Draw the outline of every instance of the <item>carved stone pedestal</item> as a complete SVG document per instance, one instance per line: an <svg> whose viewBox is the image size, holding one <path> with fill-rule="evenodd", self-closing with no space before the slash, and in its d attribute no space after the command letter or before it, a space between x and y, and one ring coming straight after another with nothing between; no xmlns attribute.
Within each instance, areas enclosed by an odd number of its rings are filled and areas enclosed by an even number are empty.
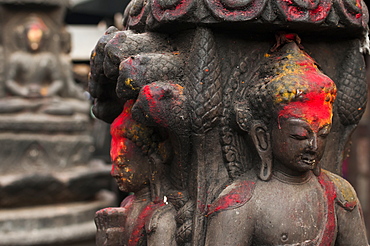
<svg viewBox="0 0 370 246"><path fill-rule="evenodd" d="M0 166L2 170L2 174L21 173L33 173L52 171L60 171L70 167L85 165L89 161L91 154L94 150L92 137L89 129L90 123L89 115L83 114L76 114L69 116L57 116L28 112L20 114L2 114L0 120L0 143L3 147L0 151L0 155L2 159Z"/></svg>
<svg viewBox="0 0 370 246"><path fill-rule="evenodd" d="M96 230L93 220L91 220L97 210L103 207L112 205L115 201L115 196L108 192L103 192L93 201L88 201L64 203L23 208L5 209L0 209L0 245L4 246L46 245L68 245L73 242L85 241L94 238Z"/></svg>

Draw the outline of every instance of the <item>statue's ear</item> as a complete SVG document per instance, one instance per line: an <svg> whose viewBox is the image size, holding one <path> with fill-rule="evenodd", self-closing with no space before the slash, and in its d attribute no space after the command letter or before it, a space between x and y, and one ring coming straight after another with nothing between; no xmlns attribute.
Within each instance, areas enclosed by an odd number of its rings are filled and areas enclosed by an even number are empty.
<svg viewBox="0 0 370 246"><path fill-rule="evenodd" d="M161 188L162 188L161 181L163 178L163 171L164 173L163 166L163 162L160 156L156 153L151 153L148 158L149 158L150 168L151 177L150 178L150 186L152 202L157 203L161 201L163 197L163 192Z"/></svg>
<svg viewBox="0 0 370 246"><path fill-rule="evenodd" d="M250 135L258 153L260 157L261 161L261 165L260 169L259 178L265 181L267 181L271 178L272 172L272 160L271 139L270 134L266 125L266 124L260 121L253 121L250 127Z"/></svg>
<svg viewBox="0 0 370 246"><path fill-rule="evenodd" d="M269 151L270 147L270 135L266 126L263 122L259 121L254 121L251 125L250 130L250 134L253 141L258 152L264 152Z"/></svg>

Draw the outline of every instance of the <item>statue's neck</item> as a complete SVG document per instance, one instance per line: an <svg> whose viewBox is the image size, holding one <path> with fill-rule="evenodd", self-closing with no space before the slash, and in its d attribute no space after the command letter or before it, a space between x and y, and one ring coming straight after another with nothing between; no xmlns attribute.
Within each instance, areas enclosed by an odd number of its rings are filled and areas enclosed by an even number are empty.
<svg viewBox="0 0 370 246"><path fill-rule="evenodd" d="M134 193L136 198L135 200L139 201L140 200L147 200L150 196L150 191L149 186L147 186L145 187L139 191L138 191Z"/></svg>
<svg viewBox="0 0 370 246"><path fill-rule="evenodd" d="M308 171L304 173L301 175L290 175L286 173L279 170L274 170L273 175L274 178L282 182L292 184L302 184L307 182L311 179L314 174L313 175L312 171Z"/></svg>

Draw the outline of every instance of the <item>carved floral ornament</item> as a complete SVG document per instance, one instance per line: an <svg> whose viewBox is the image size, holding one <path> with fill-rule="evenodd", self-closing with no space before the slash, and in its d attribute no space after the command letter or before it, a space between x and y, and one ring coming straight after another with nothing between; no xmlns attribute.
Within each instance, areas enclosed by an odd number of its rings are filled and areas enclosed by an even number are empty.
<svg viewBox="0 0 370 246"><path fill-rule="evenodd" d="M207 0L203 1L187 0L132 0L126 11L127 14L126 25L131 28L136 29L146 25L149 29L158 27L156 22L162 23L173 22L204 23L219 23L227 21L249 23L307 23L335 28L342 28L347 27L364 29L368 20L368 14L366 9L362 0L314 0L310 1L296 0L242 0L238 1L232 0Z"/></svg>

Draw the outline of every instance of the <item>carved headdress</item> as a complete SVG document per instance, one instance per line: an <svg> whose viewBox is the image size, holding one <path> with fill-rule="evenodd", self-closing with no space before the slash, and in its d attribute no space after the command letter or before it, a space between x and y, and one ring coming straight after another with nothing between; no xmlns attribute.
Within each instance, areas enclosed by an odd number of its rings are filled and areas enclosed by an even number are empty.
<svg viewBox="0 0 370 246"><path fill-rule="evenodd" d="M299 48L295 41L285 45L277 51L270 54L265 55L266 61L262 66L250 85L243 89L239 104L245 104L244 110L246 119L238 122L243 125L243 128L247 127L247 122L253 120L262 120L265 124L269 125L276 112L278 117L292 117L296 116L305 117L308 121L312 122L319 117L331 119L332 113L332 105L336 96L336 87L334 82L320 70L317 64L309 55Z"/></svg>
<svg viewBox="0 0 370 246"><path fill-rule="evenodd" d="M244 130L249 132L252 124L258 121L269 128L274 123L279 123L282 118L288 118L293 117L303 119L316 128L331 123L333 112L333 103L335 99L337 90L334 82L320 70L315 61L294 42L289 42L276 51L265 55L265 61L249 86L243 89L240 100L236 105L237 119L239 126ZM261 171L260 178L268 181L271 171L266 172ZM263 168L271 169L271 167L261 167Z"/></svg>

